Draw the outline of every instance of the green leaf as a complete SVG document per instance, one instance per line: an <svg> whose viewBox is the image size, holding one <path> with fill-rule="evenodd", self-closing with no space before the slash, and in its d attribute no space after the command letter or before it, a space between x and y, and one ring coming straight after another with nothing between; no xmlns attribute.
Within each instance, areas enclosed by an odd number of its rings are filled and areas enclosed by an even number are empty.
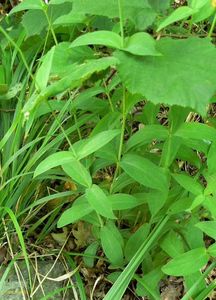
<svg viewBox="0 0 216 300"><path fill-rule="evenodd" d="M25 10L31 10L29 9L38 10L36 9L43 10L45 8L46 4L41 0L24 0L19 4L17 5L11 10L9 15Z"/></svg>
<svg viewBox="0 0 216 300"><path fill-rule="evenodd" d="M164 266L162 267L162 271L166 274L174 276L186 276L194 273L199 270L206 265L209 259L209 255L208 255L206 250L203 246L202 248L197 248L189 251L176 257L169 262Z"/></svg>
<svg viewBox="0 0 216 300"><path fill-rule="evenodd" d="M75 158L72 152L68 151L60 151L49 156L40 163L35 170L34 174L34 178L35 177L51 169L52 168L59 166L64 165L68 163L72 162L76 159Z"/></svg>
<svg viewBox="0 0 216 300"><path fill-rule="evenodd" d="M114 228L108 225L106 225L101 228L100 233L101 244L104 252L107 258L108 258L112 265L117 266L122 266L123 262L123 252L121 242L117 236L115 231Z"/></svg>
<svg viewBox="0 0 216 300"><path fill-rule="evenodd" d="M101 188L98 186L94 184L93 183L92 187L86 190L86 197L88 201L91 206L98 214L107 218L114 219L116 219L115 215L114 215L112 210L112 206L108 198Z"/></svg>
<svg viewBox="0 0 216 300"><path fill-rule="evenodd" d="M172 1L168 0L162 0L164 1L158 0L153 0L149 1L149 2L154 9L156 11L160 12L169 8L170 6L170 2Z"/></svg>
<svg viewBox="0 0 216 300"><path fill-rule="evenodd" d="M147 237L149 233L150 229L150 225L147 223L145 224L144 224L133 234L131 236L128 240L126 244L124 252L125 252L125 256L128 261L132 260L131 259L138 250L142 244L143 244Z"/></svg>
<svg viewBox="0 0 216 300"><path fill-rule="evenodd" d="M189 210L189 208L190 208L193 201L194 200L188 197L183 197L185 198L182 198L171 204L171 206L169 208L169 214L176 214Z"/></svg>
<svg viewBox="0 0 216 300"><path fill-rule="evenodd" d="M155 139L156 139L159 141L161 141L166 140L169 134L169 131L164 126L158 125L146 125L145 127L139 130L129 138L128 142L127 140L126 149L127 151L132 148L136 146L139 146L150 143Z"/></svg>
<svg viewBox="0 0 216 300"><path fill-rule="evenodd" d="M213 174L216 173L216 141L214 141L211 146L209 150L207 160L208 170L209 174Z"/></svg>
<svg viewBox="0 0 216 300"><path fill-rule="evenodd" d="M180 255L180 254L184 253L184 246L183 241L180 235L172 230L167 234L166 234L163 240L159 243L161 248L171 257L173 258Z"/></svg>
<svg viewBox="0 0 216 300"><path fill-rule="evenodd" d="M190 16L195 13L195 10L187 6L183 6L174 10L159 26L157 30L157 32L161 30L169 25L173 23L184 19L189 17Z"/></svg>
<svg viewBox="0 0 216 300"><path fill-rule="evenodd" d="M37 83L37 85L40 89L41 90L45 89L48 83L51 70L52 66L55 49L55 47L52 47L50 51L49 50L47 54L41 65L37 71L35 78Z"/></svg>
<svg viewBox="0 0 216 300"><path fill-rule="evenodd" d="M118 34L114 32L108 31L102 30L104 31L100 31L90 32L80 36L72 42L71 47L74 47L86 45L105 45L105 46L114 48L119 49L121 48L121 38Z"/></svg>
<svg viewBox="0 0 216 300"><path fill-rule="evenodd" d="M203 221L205 222L200 222L195 225L198 228L206 234L216 240L216 221Z"/></svg>
<svg viewBox="0 0 216 300"><path fill-rule="evenodd" d="M208 246L207 252L208 252L210 256L215 257L216 257L216 243L212 244L209 248Z"/></svg>
<svg viewBox="0 0 216 300"><path fill-rule="evenodd" d="M136 0L130 1L126 0L122 0L122 6L124 22L129 19L134 24L136 28L140 30L144 30L147 26L151 25L155 18L156 14L147 0ZM95 15L106 16L113 19L114 18L119 17L119 11L118 0L109 0L109 6L106 0L94 1L96 0L74 0L74 6L73 8L75 12L90 14Z"/></svg>
<svg viewBox="0 0 216 300"><path fill-rule="evenodd" d="M196 110L202 114L206 114L206 109L209 101L215 92L216 75L215 71L216 67L216 50L209 39L190 38L182 40L176 40L168 38L163 38L157 42L157 50L163 55L152 57L148 56L140 57L131 55L121 51L116 51L115 55L120 61L118 68L120 76L123 82L132 94L140 94L146 97L150 101L156 104L161 103L172 105L179 105L185 107L190 107Z"/></svg>
<svg viewBox="0 0 216 300"><path fill-rule="evenodd" d="M141 184L147 187L151 188L165 192L167 191L167 179L165 174L162 169L147 159L135 154L127 154L125 155L124 155L120 164L122 168L128 175Z"/></svg>
<svg viewBox="0 0 216 300"><path fill-rule="evenodd" d="M198 181L191 177L187 175L183 174L172 174L172 176L183 188L192 193L195 195L199 195L203 193L204 189L204 188Z"/></svg>
<svg viewBox="0 0 216 300"><path fill-rule="evenodd" d="M79 197L76 201L72 206L72 207L64 211L58 221L57 226L59 228L63 227L69 224L72 224L78 221L84 217L85 216L89 214L93 211L93 209L89 204L85 198L84 196Z"/></svg>
<svg viewBox="0 0 216 300"><path fill-rule="evenodd" d="M125 43L125 47L122 49L124 50L135 55L143 56L147 55L148 56L158 56L162 55L161 53L157 51L156 46L156 42L152 37L152 36L146 33L142 32L137 32L139 33L136 33L130 37L126 38Z"/></svg>
<svg viewBox="0 0 216 300"><path fill-rule="evenodd" d="M24 14L22 18L22 22L21 22L25 29L27 36L26 36L27 38L35 35L39 35L41 32L46 30L46 27L48 27L48 23L45 15L43 11L41 10L29 10Z"/></svg>
<svg viewBox="0 0 216 300"><path fill-rule="evenodd" d="M116 65L117 61L114 57L104 57L104 58L92 60L87 61L79 65L72 65L70 74L68 74L61 79L48 86L46 89L39 94L33 95L25 104L23 109L23 113L30 112L39 104L43 101L47 100L48 98L64 92L69 89L73 89L76 87L81 85L81 83L88 79L93 73L101 71L106 69L111 66Z"/></svg>
<svg viewBox="0 0 216 300"><path fill-rule="evenodd" d="M108 196L108 198L110 201L112 205L112 209L115 210L124 210L131 209L140 205L143 204L140 200L135 197L131 195L120 193L116 194L115 194Z"/></svg>
<svg viewBox="0 0 216 300"><path fill-rule="evenodd" d="M70 178L74 180L78 183L86 187L91 187L92 183L92 179L90 174L87 170L79 161L74 159L73 161L69 162L66 164L62 165L62 167L65 172Z"/></svg>
<svg viewBox="0 0 216 300"><path fill-rule="evenodd" d="M81 159L95 152L101 148L108 143L118 135L120 134L120 130L114 130L116 129L112 130L109 130L101 132L85 140L82 140L81 143L74 144L74 147L76 150L77 155L78 159Z"/></svg>
<svg viewBox="0 0 216 300"><path fill-rule="evenodd" d="M75 13L72 9L68 14L61 14L53 23L53 25L68 25L75 24L84 23L86 18L85 18L84 14L76 12Z"/></svg>
<svg viewBox="0 0 216 300"><path fill-rule="evenodd" d="M207 144L208 145L212 144L211 143L211 141L216 141L216 129L205 124L200 123L196 122L192 122L190 123L186 123L182 124L179 129L175 132L175 135L186 139L186 138L189 139L201 140Z"/></svg>
<svg viewBox="0 0 216 300"><path fill-rule="evenodd" d="M98 241L96 241L92 243L85 249L84 254L83 260L86 267L93 268L94 266L95 257L98 249L99 245Z"/></svg>

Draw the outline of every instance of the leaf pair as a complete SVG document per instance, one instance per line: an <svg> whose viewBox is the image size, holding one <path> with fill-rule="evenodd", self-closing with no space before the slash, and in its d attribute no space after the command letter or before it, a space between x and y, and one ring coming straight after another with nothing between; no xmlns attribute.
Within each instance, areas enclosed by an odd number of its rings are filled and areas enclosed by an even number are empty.
<svg viewBox="0 0 216 300"><path fill-rule="evenodd" d="M96 32L91 32L83 35L79 37L72 42L71 47L75 47L87 45L103 45L109 47L126 51L135 55L143 56L147 55L154 56L162 55L156 50L156 43L154 39L147 33L141 32L136 33L130 37L126 38L122 44L122 38L117 33L109 31L94 31Z"/></svg>

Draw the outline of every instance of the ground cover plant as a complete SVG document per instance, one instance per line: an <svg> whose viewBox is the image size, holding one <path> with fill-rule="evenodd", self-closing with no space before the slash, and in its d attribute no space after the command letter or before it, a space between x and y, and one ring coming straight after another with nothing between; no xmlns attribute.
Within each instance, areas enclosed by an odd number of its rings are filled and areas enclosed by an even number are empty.
<svg viewBox="0 0 216 300"><path fill-rule="evenodd" d="M1 242L7 242L13 265L19 256L23 257L30 273L30 239L37 245L44 245L47 236L51 234L54 240L63 243L60 253L72 268L77 299L100 299L111 300L130 299L207 299L215 289L216 281L206 281L216 268L216 118L216 55L215 42L216 4L215 0L165 1L151 0L49 0L23 0L13 5L8 15L2 16L0 27L0 172ZM162 287L168 285L172 278L180 279L181 290L171 295L169 290L163 292ZM88 291L82 269L94 273L94 282ZM71 239L75 240L76 246L72 251L68 245ZM15 247L13 240L17 234L20 245ZM31 290L27 299L32 299L35 291ZM6 278L7 273L0 282L0 286Z"/></svg>

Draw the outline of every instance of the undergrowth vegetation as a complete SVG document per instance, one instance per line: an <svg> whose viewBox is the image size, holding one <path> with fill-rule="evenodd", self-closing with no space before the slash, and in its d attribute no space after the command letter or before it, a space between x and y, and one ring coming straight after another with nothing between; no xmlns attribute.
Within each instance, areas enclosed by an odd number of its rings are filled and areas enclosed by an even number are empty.
<svg viewBox="0 0 216 300"><path fill-rule="evenodd" d="M24 0L13 7L9 14L2 16L0 26L0 217L1 244L8 243L13 265L18 257L23 257L30 273L29 244L32 239L36 245L43 245L50 233L56 241L63 240L61 252L74 272L78 299L97 299L97 278L89 296L85 291L82 268L93 270L98 262L102 265L106 284L100 294L103 300L120 300L129 293L131 299L161 299L161 284L172 276L183 278L183 291L180 299L205 300L216 287L215 280L208 285L206 279L216 266L216 105L216 51L215 46L216 0L189 0L178 6L176 1L162 0L49 0ZM75 238L79 240L73 251L65 249L69 240ZM13 251L13 237L16 232L20 246ZM0 280L0 286L6 278Z"/></svg>

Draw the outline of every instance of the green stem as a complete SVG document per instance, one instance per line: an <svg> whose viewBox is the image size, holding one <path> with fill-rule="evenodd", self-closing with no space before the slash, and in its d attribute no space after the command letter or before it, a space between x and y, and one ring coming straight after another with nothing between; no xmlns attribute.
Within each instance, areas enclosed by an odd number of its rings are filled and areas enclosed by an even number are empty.
<svg viewBox="0 0 216 300"><path fill-rule="evenodd" d="M119 149L118 156L118 162L120 162L122 154L123 145L124 143L124 136L126 124L126 90L124 86L123 87L122 108L122 124L121 133Z"/></svg>
<svg viewBox="0 0 216 300"><path fill-rule="evenodd" d="M47 11L45 8L44 11L47 21L49 25L49 28L52 34L55 44L58 45L58 43L54 30L51 22L49 17L47 13Z"/></svg>
<svg viewBox="0 0 216 300"><path fill-rule="evenodd" d="M122 104L122 124L121 131L120 142L118 154L118 160L116 166L115 172L114 174L112 183L110 188L110 192L111 194L113 190L113 186L116 180L119 170L120 165L119 164L121 159L123 147L124 141L124 136L126 124L126 115L127 117L126 108L126 90L124 86L123 87Z"/></svg>
<svg viewBox="0 0 216 300"><path fill-rule="evenodd" d="M208 37L211 37L213 33L216 23L216 12L211 26L210 30L208 34Z"/></svg>
<svg viewBox="0 0 216 300"><path fill-rule="evenodd" d="M123 22L124 24L123 17L122 2L122 0L118 0L118 4L119 14L120 24L121 36L122 42L121 45L123 49L124 46L124 27Z"/></svg>

